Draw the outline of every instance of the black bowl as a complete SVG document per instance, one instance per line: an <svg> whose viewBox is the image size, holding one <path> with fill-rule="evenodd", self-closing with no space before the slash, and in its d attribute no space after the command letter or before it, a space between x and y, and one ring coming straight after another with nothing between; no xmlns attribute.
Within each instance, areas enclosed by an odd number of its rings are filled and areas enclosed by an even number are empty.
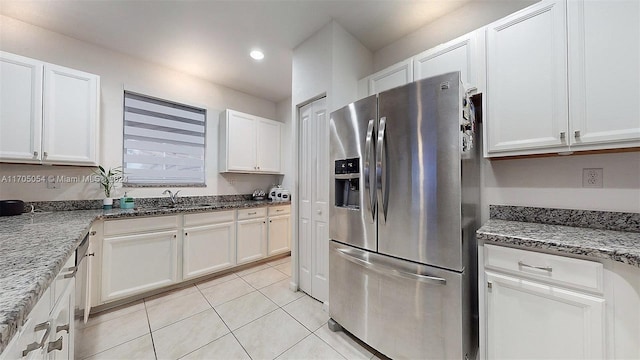
<svg viewBox="0 0 640 360"><path fill-rule="evenodd" d="M0 200L0 216L5 216L18 215L24 212L25 205L23 201L19 200Z"/></svg>

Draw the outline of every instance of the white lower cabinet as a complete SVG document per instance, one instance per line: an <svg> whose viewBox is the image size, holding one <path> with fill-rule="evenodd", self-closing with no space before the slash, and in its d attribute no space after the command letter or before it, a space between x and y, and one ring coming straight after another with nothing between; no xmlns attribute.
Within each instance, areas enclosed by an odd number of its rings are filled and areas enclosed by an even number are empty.
<svg viewBox="0 0 640 360"><path fill-rule="evenodd" d="M237 211L238 217L236 239L236 247L237 251L236 256L237 260L237 264L242 264L263 258L267 256L267 208L255 208L253 209L243 209Z"/></svg>
<svg viewBox="0 0 640 360"><path fill-rule="evenodd" d="M484 326L487 359L597 359L606 358L606 303L603 265L597 262L493 245L484 245L484 301L485 305Z"/></svg>
<svg viewBox="0 0 640 360"><path fill-rule="evenodd" d="M587 359L604 358L604 324L605 302L603 298L594 296L512 276L504 275L487 271L486 278L488 284L487 295L487 359L514 359L518 358L541 359Z"/></svg>
<svg viewBox="0 0 640 360"><path fill-rule="evenodd" d="M111 237L105 237L103 241L102 280L102 292L101 297L104 302L132 295L178 282L178 230L170 230L140 234ZM161 222L163 218L156 218Z"/></svg>
<svg viewBox="0 0 640 360"><path fill-rule="evenodd" d="M212 274L232 267L290 251L290 204L269 207L206 212L190 214L108 220L93 226L89 252L94 255L90 265L91 285L87 291L87 308L112 302L160 288Z"/></svg>
<svg viewBox="0 0 640 360"><path fill-rule="evenodd" d="M235 211L225 211L227 212L185 215L183 239L183 279L189 279L208 274L234 266L236 262L235 247ZM205 224L198 226L187 226L190 224Z"/></svg>
<svg viewBox="0 0 640 360"><path fill-rule="evenodd" d="M291 226L290 219L290 206L281 206L277 207L271 207L268 211L269 216L268 221L268 238L267 255L270 256L286 252L290 250L290 230Z"/></svg>

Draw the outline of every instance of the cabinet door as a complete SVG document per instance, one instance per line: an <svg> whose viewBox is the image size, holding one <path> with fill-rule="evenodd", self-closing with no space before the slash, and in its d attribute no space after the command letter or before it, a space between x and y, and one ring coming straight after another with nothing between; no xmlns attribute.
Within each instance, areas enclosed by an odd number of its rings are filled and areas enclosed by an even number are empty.
<svg viewBox="0 0 640 360"><path fill-rule="evenodd" d="M474 86L478 86L477 81L475 78L477 70L475 67L477 63L476 54L476 37L475 32L473 32L428 50L413 57L414 74L414 81L434 76L456 71L460 71L462 80L466 87Z"/></svg>
<svg viewBox="0 0 640 360"><path fill-rule="evenodd" d="M591 1L577 0L568 2L570 93L570 142L573 150L580 150L640 146L640 2L636 0L606 1Z"/></svg>
<svg viewBox="0 0 640 360"><path fill-rule="evenodd" d="M10 162L40 163L41 151L42 111L42 87L43 63L38 61L4 52L0 52L0 128L4 131L0 131L0 160Z"/></svg>
<svg viewBox="0 0 640 360"><path fill-rule="evenodd" d="M257 170L261 172L280 173L281 171L281 165L280 161L281 157L281 127L280 123L274 121L262 119L258 119L257 124Z"/></svg>
<svg viewBox="0 0 640 360"><path fill-rule="evenodd" d="M228 117L227 137L228 161L228 170L233 171L244 171L253 172L257 170L256 153L256 134L257 129L255 117L250 115L229 110Z"/></svg>
<svg viewBox="0 0 640 360"><path fill-rule="evenodd" d="M371 95L396 87L404 85L413 81L413 70L412 59L410 58L395 64L383 70L369 76L369 95Z"/></svg>
<svg viewBox="0 0 640 360"><path fill-rule="evenodd" d="M487 28L487 118L485 122L487 130L487 151L490 156L543 153L563 151L567 150L568 115L567 110L568 104L567 85L565 1L545 0L491 24Z"/></svg>
<svg viewBox="0 0 640 360"><path fill-rule="evenodd" d="M98 102L99 77L95 75L46 63L44 70L44 104L43 127L43 162L55 164L67 164L92 166L97 164Z"/></svg>
<svg viewBox="0 0 640 360"><path fill-rule="evenodd" d="M604 348L604 299L520 278L503 275L491 272L485 272L487 283L487 359L601 359L605 357Z"/></svg>
<svg viewBox="0 0 640 360"><path fill-rule="evenodd" d="M152 233L105 238L103 242L102 277L102 290L101 294L102 302L132 295L174 283L178 280L177 253L177 231L164 231Z"/></svg>
<svg viewBox="0 0 640 360"><path fill-rule="evenodd" d="M52 311L51 316L51 334L45 350L46 350L48 360L74 360L74 345L73 341L75 329L74 324L75 283L71 282Z"/></svg>
<svg viewBox="0 0 640 360"><path fill-rule="evenodd" d="M290 250L290 215L282 216L270 217L268 227L268 256L285 252Z"/></svg>
<svg viewBox="0 0 640 360"><path fill-rule="evenodd" d="M266 257L267 253L266 230L266 222L265 218L259 218L257 219L245 220L237 222L237 236L236 240L237 244L237 264L245 263Z"/></svg>
<svg viewBox="0 0 640 360"><path fill-rule="evenodd" d="M205 226L184 228L183 247L183 279L189 279L218 271L235 265L235 222Z"/></svg>

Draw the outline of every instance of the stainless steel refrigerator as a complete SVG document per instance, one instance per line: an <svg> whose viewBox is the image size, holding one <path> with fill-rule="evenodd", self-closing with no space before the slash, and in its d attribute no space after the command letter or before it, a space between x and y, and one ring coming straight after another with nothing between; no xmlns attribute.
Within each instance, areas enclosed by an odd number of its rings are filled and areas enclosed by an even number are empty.
<svg viewBox="0 0 640 360"><path fill-rule="evenodd" d="M475 359L478 344L476 238L479 213L479 133L472 106L461 84L460 75L456 72L422 80L360 100L332 113L330 117L330 141L332 173L330 188L330 250L329 291L330 327L335 330L342 327L383 354L395 359Z"/></svg>

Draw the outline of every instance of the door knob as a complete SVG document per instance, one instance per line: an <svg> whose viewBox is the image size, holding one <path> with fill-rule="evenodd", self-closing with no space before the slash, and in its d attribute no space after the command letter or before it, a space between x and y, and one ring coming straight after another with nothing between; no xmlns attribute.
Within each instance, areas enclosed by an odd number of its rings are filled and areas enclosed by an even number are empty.
<svg viewBox="0 0 640 360"><path fill-rule="evenodd" d="M318 209L317 212L318 215L321 215L322 214L322 210L320 209Z"/></svg>

